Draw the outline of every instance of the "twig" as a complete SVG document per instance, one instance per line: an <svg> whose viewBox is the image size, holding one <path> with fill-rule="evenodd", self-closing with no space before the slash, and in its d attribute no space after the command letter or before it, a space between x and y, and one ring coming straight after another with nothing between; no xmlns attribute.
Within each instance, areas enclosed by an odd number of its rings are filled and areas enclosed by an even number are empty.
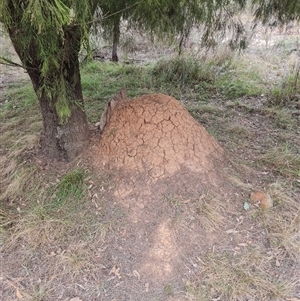
<svg viewBox="0 0 300 301"><path fill-rule="evenodd" d="M17 67L25 69L25 67L24 66L14 62L10 60L0 56L0 64L6 65L8 66Z"/></svg>

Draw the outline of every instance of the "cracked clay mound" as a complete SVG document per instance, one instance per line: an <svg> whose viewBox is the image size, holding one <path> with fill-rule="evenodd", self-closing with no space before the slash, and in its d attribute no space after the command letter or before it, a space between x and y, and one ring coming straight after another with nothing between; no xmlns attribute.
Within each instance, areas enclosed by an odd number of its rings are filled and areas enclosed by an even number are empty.
<svg viewBox="0 0 300 301"><path fill-rule="evenodd" d="M101 165L116 168L124 168L129 171L138 173L147 172L151 178L161 178L170 176L179 171L181 167L188 167L191 171L209 173L213 170L223 161L223 151L214 138L210 136L204 128L196 122L183 106L173 97L161 94L151 94L128 100L122 100L117 102L105 127L100 140L99 148L97 148L97 163Z"/></svg>

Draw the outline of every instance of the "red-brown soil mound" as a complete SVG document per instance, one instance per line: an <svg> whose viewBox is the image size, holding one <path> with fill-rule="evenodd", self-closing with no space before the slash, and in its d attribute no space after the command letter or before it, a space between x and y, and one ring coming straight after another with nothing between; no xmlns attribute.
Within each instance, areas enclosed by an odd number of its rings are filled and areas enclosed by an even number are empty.
<svg viewBox="0 0 300 301"><path fill-rule="evenodd" d="M118 102L111 113L110 119L105 127L100 140L99 148L97 148L97 163L106 166L117 168L124 168L129 171L143 172L147 172L151 178L161 178L172 175L182 167L187 167L193 171L208 173L216 169L219 163L223 161L223 151L214 138L210 136L202 126L198 124L181 104L173 97L161 94L155 94L151 95L146 95L130 100L123 100Z"/></svg>
<svg viewBox="0 0 300 301"><path fill-rule="evenodd" d="M128 100L120 92L107 106L101 119L102 131L100 140L93 148L92 162L93 166L107 169L111 168L114 181L114 195L116 202L122 209L126 216L126 220L122 222L122 236L112 242L113 246L110 251L115 258L120 258L123 271L135 269L153 289L157 289L165 281L182 273L181 254L187 255L193 250L198 254L206 248L206 243L215 237L211 229L191 230L192 223L198 219L198 214L202 212L201 200L207 196L213 196L212 212L224 206L225 201L221 202L215 191L219 193L226 198L228 194L228 188L224 179L222 168L224 164L224 152L214 138L210 136L202 126L196 122L184 107L173 97L161 94L147 95ZM195 203L200 204L199 208L193 205L187 215L187 223L174 232L173 217L175 211ZM213 221L219 224L222 219L219 214L209 213ZM123 254L131 254L132 260L125 259ZM132 300L149 300L140 297ZM197 218L191 220L194 211ZM205 217L200 220L205 224ZM180 218L185 219L183 212ZM203 245L199 246L203 240Z"/></svg>

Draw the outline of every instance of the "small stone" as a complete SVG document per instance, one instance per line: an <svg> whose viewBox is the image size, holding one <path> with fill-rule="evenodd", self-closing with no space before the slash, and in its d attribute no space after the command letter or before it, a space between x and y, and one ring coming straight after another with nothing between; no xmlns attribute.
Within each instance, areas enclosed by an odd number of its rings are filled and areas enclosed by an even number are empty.
<svg viewBox="0 0 300 301"><path fill-rule="evenodd" d="M258 192L253 192L250 197L252 202L257 206L264 210L268 209L272 207L273 207L273 201L268 193L267 193L260 191L256 191Z"/></svg>

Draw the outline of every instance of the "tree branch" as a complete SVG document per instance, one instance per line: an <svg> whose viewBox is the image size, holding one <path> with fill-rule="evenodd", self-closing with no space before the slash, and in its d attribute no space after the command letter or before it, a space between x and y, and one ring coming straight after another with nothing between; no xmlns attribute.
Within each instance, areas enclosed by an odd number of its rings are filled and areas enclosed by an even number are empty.
<svg viewBox="0 0 300 301"><path fill-rule="evenodd" d="M0 56L0 64L9 66L14 67L22 68L24 69L26 68L22 65L14 62L6 58Z"/></svg>

